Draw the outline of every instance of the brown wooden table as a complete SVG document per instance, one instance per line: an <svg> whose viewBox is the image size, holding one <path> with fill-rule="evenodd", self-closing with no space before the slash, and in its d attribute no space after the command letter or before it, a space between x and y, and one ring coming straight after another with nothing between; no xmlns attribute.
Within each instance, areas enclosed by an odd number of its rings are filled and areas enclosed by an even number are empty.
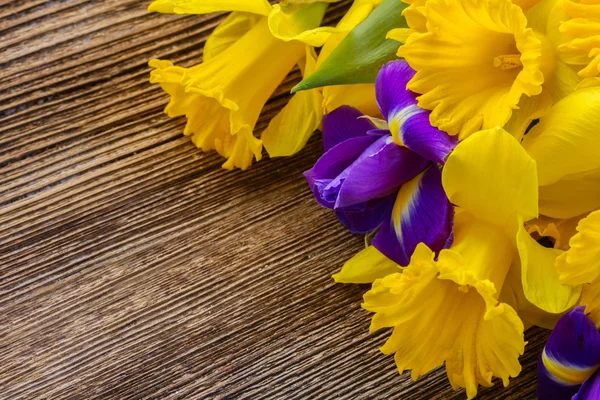
<svg viewBox="0 0 600 400"><path fill-rule="evenodd" d="M1 0L0 7L0 397L4 399L135 399L139 398L252 399L461 399L465 392L452 392L441 368L413 383L407 374L398 375L392 358L377 351L389 333L368 334L369 314L359 306L367 286L335 285L329 276L363 245L363 238L347 233L330 211L321 209L313 200L302 175L321 154L321 142L316 134L305 149L293 158L264 160L247 171L226 172L219 167L223 160L214 153L202 154L182 134L184 119L170 120L162 111L168 99L158 86L149 84L147 61L154 57L166 58L186 67L201 62L204 40L223 15L187 16L147 14L147 0ZM481 391L481 399L534 399L536 357L548 333L530 329L523 373L505 390L500 385ZM289 88L300 79L295 70L269 102L257 130L287 101ZM327 21L338 18L347 3L333 6Z"/></svg>

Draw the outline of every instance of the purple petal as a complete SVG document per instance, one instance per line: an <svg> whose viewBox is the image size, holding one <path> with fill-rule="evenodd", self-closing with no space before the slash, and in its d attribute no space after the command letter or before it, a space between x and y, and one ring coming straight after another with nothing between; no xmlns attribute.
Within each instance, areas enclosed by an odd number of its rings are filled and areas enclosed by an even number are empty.
<svg viewBox="0 0 600 400"><path fill-rule="evenodd" d="M561 317L546 344L538 363L538 398L542 400L559 398L558 395L564 395L568 399L578 391L580 384L600 367L600 335L591 319L584 314L584 307L578 307ZM551 372L559 370L572 371L567 379L563 376L558 376ZM581 377L577 382L574 377Z"/></svg>
<svg viewBox="0 0 600 400"><path fill-rule="evenodd" d="M418 107L416 99L417 95L406 88L408 81L416 74L404 60L397 60L385 64L377 76L376 87L377 102L384 117L387 121L392 135L397 143L405 146L429 160L442 164L457 144L457 139L431 126L429 119L430 112Z"/></svg>
<svg viewBox="0 0 600 400"><path fill-rule="evenodd" d="M384 197L393 193L403 184L416 176L427 167L428 161L406 148L395 144L389 135L378 139L349 167L337 178L344 180L335 205L336 209L362 203L372 199Z"/></svg>
<svg viewBox="0 0 600 400"><path fill-rule="evenodd" d="M323 117L323 145L326 152L338 144L348 139L366 135L368 131L373 129L373 125L367 119L361 118L364 115L358 110L349 106L341 106Z"/></svg>
<svg viewBox="0 0 600 400"><path fill-rule="evenodd" d="M587 380L583 383L580 389L575 396L572 397L572 400L595 400L600 399L600 370L598 370Z"/></svg>
<svg viewBox="0 0 600 400"><path fill-rule="evenodd" d="M352 233L360 234L364 234L374 231L381 223L385 215L389 213L394 203L395 195L391 195L383 198L371 200L363 204L359 207L352 207L340 210L336 210L336 215L342 224L346 226Z"/></svg>
<svg viewBox="0 0 600 400"><path fill-rule="evenodd" d="M304 174L317 201L322 206L328 208L333 208L340 188L343 181L332 182L361 155L371 145L378 140L377 136L364 135L360 137L352 138L338 144L321 156L312 169L308 170Z"/></svg>
<svg viewBox="0 0 600 400"><path fill-rule="evenodd" d="M417 104L416 98L416 94L406 89L406 86L415 73L405 60L397 60L386 63L379 72L375 83L376 99L381 112L385 120L389 121L389 115L391 111Z"/></svg>
<svg viewBox="0 0 600 400"><path fill-rule="evenodd" d="M403 186L399 192L392 211L386 217L372 244L386 256L402 266L407 266L417 244L423 242L436 253L444 248L451 236L453 219L453 208L446 195L441 182L441 173L437 165L431 165L425 172Z"/></svg>
<svg viewBox="0 0 600 400"><path fill-rule="evenodd" d="M452 151L457 144L457 138L449 135L430 125L429 112L414 105L408 108L392 111L388 121L392 130L392 135L396 135L405 146L427 159L437 163L444 164L447 157ZM409 113L411 115L406 118Z"/></svg>

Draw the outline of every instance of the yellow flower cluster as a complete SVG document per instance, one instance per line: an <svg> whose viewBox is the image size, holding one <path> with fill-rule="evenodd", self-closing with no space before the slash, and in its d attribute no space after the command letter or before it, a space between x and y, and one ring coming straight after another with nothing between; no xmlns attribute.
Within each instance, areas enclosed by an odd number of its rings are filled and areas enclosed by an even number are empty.
<svg viewBox="0 0 600 400"><path fill-rule="evenodd" d="M349 103L369 114L377 114L373 84L348 85L296 93L257 139L253 132L264 105L291 70L298 64L304 75L309 74L324 60L351 29L367 17L380 0L356 0L336 27L319 27L329 1L302 1L290 0L272 5L266 0L156 0L149 5L149 11L183 14L200 14L224 11L232 11L212 33L205 44L202 64L187 68L176 66L170 61L154 59L148 63L153 69L150 81L159 84L172 98L164 111L171 117L184 116L188 119L183 133L189 135L195 145L204 151L214 150L227 159L222 168L248 168L254 160L261 160L263 144L270 156L286 156L294 154L303 147L313 132L320 126L323 113ZM316 56L314 47L322 47L320 55Z"/></svg>
<svg viewBox="0 0 600 400"><path fill-rule="evenodd" d="M552 328L561 315L581 304L600 327L600 81L600 1L547 0L533 1L487 0L415 0L403 11L409 28L393 30L387 36L401 42L398 52L416 72L406 87L416 93L419 107L431 111L430 124L461 140L442 169L442 185L455 210L452 245L436 254L422 243L417 246L408 266L397 266L371 245L349 261L333 279L345 283L373 283L364 297L363 307L374 313L371 330L393 327L393 332L381 350L394 356L399 371L412 370L413 379L445 363L448 378L454 388L465 388L468 398L476 397L478 385L491 386L493 377L500 377L505 385L522 370L517 357L524 352L524 328L534 325Z"/></svg>

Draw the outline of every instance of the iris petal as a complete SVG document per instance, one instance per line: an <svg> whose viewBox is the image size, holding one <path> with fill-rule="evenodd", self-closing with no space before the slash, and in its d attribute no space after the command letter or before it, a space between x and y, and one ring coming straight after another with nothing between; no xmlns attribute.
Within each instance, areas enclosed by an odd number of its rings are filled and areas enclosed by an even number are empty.
<svg viewBox="0 0 600 400"><path fill-rule="evenodd" d="M335 204L335 199L341 183L338 180L337 190L333 193L329 193L333 188L331 186L332 181L348 167L352 164L354 160L379 138L375 136L366 135L366 136L352 138L336 145L328 151L315 163L314 167L304 173L310 187L314 194L317 201L322 207L333 208Z"/></svg>
<svg viewBox="0 0 600 400"><path fill-rule="evenodd" d="M415 73L405 60L395 60L383 66L376 80L376 89L377 101L383 116L387 121L393 137L397 144L406 146L413 151L430 160L443 164L448 155L456 145L457 140L436 128L431 126L429 119L430 112L417 106L416 94L407 89L406 85Z"/></svg>
<svg viewBox="0 0 600 400"><path fill-rule="evenodd" d="M589 400L596 399L600 398L600 372L596 371L590 378L583 383L580 389L575 396L573 396L572 400Z"/></svg>
<svg viewBox="0 0 600 400"><path fill-rule="evenodd" d="M419 108L420 111L413 114L403 122L398 135L402 138L403 144L408 148L424 157L437 163L444 164L447 157L458 143L457 138L449 135L432 126L429 121L429 113Z"/></svg>
<svg viewBox="0 0 600 400"><path fill-rule="evenodd" d="M339 208L361 203L376 198L384 197L393 193L403 184L416 176L427 167L429 162L420 156L406 148L396 145L390 136L384 136L379 138L348 168L337 178L345 180L339 192L335 207Z"/></svg>
<svg viewBox="0 0 600 400"><path fill-rule="evenodd" d="M556 399L558 393L563 393L568 397L576 393L580 385L596 371L600 365L600 335L591 319L584 314L584 307L577 307L560 319L549 338L538 364L538 396L539 400Z"/></svg>
<svg viewBox="0 0 600 400"><path fill-rule="evenodd" d="M346 226L352 233L361 234L366 234L376 229L382 222L386 214L389 213L393 206L395 196L391 195L383 198L374 199L362 204L342 209L336 209L336 215L342 224Z"/></svg>
<svg viewBox="0 0 600 400"><path fill-rule="evenodd" d="M453 210L441 184L441 171L433 164L423 173L404 185L400 189L393 208L388 214L373 241L373 245L386 256L403 266L408 265L412 254L419 243L423 242L436 253L443 249L452 229Z"/></svg>
<svg viewBox="0 0 600 400"><path fill-rule="evenodd" d="M414 75L415 71L403 60L395 60L384 65L377 76L375 85L377 102L384 119L388 120L391 112L394 110L407 107L411 105L416 105L416 94L406 89L406 85Z"/></svg>
<svg viewBox="0 0 600 400"><path fill-rule="evenodd" d="M352 138L366 135L366 132L374 128L367 119L361 118L363 114L355 108L347 106L341 106L323 117L323 144L326 151L345 140Z"/></svg>

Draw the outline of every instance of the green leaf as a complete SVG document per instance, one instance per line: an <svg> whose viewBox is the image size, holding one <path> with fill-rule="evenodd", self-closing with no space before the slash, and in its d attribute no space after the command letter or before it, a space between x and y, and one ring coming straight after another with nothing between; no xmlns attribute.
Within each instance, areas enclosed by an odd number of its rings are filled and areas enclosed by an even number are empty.
<svg viewBox="0 0 600 400"><path fill-rule="evenodd" d="M292 89L291 93L325 86L360 83L370 83L374 82L378 72L383 64L395 58L399 45L397 41L385 38L387 34L391 29L408 27L402 13L407 4L399 0L384 0L366 19L352 30L322 63L317 70L303 80Z"/></svg>

